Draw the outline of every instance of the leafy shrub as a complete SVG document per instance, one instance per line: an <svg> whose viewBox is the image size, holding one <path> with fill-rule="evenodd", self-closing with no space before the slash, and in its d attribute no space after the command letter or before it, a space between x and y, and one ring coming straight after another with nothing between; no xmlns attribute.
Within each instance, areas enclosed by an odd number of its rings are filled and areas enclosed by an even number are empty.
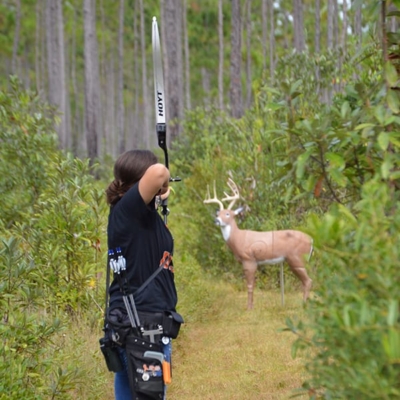
<svg viewBox="0 0 400 400"><path fill-rule="evenodd" d="M12 77L10 81L11 89L6 92L0 90L0 160L0 173L2 177L0 181L0 190L2 194L2 221L8 228L15 222L21 220L20 213L34 204L46 184L47 170L51 157L57 149L56 135L53 129L53 120L47 116L54 115L54 110L40 100L38 95L21 89L18 79Z"/></svg>
<svg viewBox="0 0 400 400"><path fill-rule="evenodd" d="M95 181L87 162L59 152L53 128L55 122L53 109L42 103L32 92L22 90L16 79L12 79L10 93L0 92L0 130L0 172L5 179L0 183L4 202L0 221L0 331L3 345L0 350L1 384L0 399L39 399L48 398L73 399L76 393L85 393L85 397L94 399L97 395L87 389L81 375L90 376L95 373L88 368L83 375L74 350L82 347L85 338L79 336L79 345L71 346L75 337L64 334L73 330L75 324L81 325L80 333L96 329L96 336L100 334L101 307L92 309L104 300L104 291L99 291L100 271L103 266L106 208L103 185ZM91 381L97 385L101 384L95 375Z"/></svg>
<svg viewBox="0 0 400 400"><path fill-rule="evenodd" d="M310 301L307 311L310 319L296 327L292 325L291 329L300 334L295 348L309 349L312 356L307 367L313 377L304 385L310 393L319 394L320 398L348 399L352 398L375 399L390 399L398 398L400 394L400 326L399 309L400 303L399 288L400 280L398 272L399 246L398 232L400 222L398 205L394 205L389 187L378 180L374 180L365 185L362 194L362 199L356 205L357 213L355 217L343 206L336 206L322 218L312 218L312 223L317 241L316 245L321 249L321 266L316 273L316 278L320 283L314 299Z"/></svg>

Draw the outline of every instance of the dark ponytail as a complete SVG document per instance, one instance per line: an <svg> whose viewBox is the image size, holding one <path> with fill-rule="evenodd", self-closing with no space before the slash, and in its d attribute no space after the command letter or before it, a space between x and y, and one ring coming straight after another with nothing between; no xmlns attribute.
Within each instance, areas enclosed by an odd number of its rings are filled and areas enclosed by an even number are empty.
<svg viewBox="0 0 400 400"><path fill-rule="evenodd" d="M150 150L129 150L119 156L114 166L114 180L111 182L106 190L106 197L108 205L115 205L126 192L137 182L141 179L147 169L152 165L157 163L157 157Z"/></svg>

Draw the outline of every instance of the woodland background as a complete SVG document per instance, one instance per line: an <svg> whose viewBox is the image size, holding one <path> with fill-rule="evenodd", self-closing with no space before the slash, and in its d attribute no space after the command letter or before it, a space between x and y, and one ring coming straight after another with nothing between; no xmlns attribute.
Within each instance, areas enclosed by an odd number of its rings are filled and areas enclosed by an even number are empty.
<svg viewBox="0 0 400 400"><path fill-rule="evenodd" d="M177 342L177 362L190 370L195 349L184 351L205 326L230 326L232 339L241 328L231 320L263 325L256 330L268 335L270 325L264 314L293 334L292 355L301 361L303 373L297 381L301 396L316 399L394 399L400 397L399 247L400 48L399 1L293 0L116 1L0 1L0 178L2 205L0 224L0 372L0 399L108 399L113 377L106 370L98 348L104 303L107 208L103 192L111 178L113 161L120 152L133 147L149 147L163 157L156 144L151 49L151 22L154 15L159 20L167 94L167 109L171 175L183 178L181 183L173 183L168 223L175 237L179 311L185 316L186 324ZM207 185L214 181L221 196L229 176L238 184L245 210L239 226L256 230L299 228L314 236L316 251L309 271L314 282L313 297L306 305L288 305L287 313L255 297L257 322L236 308L232 311L224 296L244 296L241 266L232 258L212 220L212 210L203 204ZM276 397L262 385L269 384L261 370L250 370L255 381L243 382L241 374L232 379L242 385L225 397L218 373L195 391L203 398L288 398L289 392ZM180 373L170 388L171 399L187 399L201 375ZM275 269L260 269L257 284L260 296L277 290ZM287 291L297 293L299 285L287 272ZM238 347L242 355L249 351L249 343L229 347L224 356L229 359L229 350ZM274 393L282 393L282 383L278 378ZM213 357L222 340L206 356ZM212 359L211 365L218 365L222 359ZM217 388L205 397L207 388ZM293 373L289 362L285 373Z"/></svg>

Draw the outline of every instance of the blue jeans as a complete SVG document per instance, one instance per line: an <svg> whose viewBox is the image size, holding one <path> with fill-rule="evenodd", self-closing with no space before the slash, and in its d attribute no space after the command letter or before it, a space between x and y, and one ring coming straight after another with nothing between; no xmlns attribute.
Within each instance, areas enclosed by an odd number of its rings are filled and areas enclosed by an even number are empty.
<svg viewBox="0 0 400 400"><path fill-rule="evenodd" d="M122 371L115 373L114 384L115 400L132 400L132 393L130 389L128 371L127 357L126 352L124 348L119 348L120 355L124 368ZM168 344L162 344L163 348L163 351L166 361L171 362L172 348L172 340L170 339ZM166 399L166 385L164 385L164 400Z"/></svg>

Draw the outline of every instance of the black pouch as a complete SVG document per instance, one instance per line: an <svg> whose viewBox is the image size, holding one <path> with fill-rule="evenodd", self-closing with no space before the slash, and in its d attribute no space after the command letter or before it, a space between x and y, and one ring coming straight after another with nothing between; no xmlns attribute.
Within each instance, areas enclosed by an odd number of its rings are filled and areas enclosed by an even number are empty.
<svg viewBox="0 0 400 400"><path fill-rule="evenodd" d="M118 372L124 369L117 349L115 343L111 342L107 335L99 340L100 348L104 357L108 370L112 372Z"/></svg>
<svg viewBox="0 0 400 400"><path fill-rule="evenodd" d="M131 390L136 395L135 399L146 400L159 400L163 399L164 393L164 388L162 367L164 356L161 345L157 343L151 343L150 341L134 335L128 335L126 339L126 345L125 347L127 356L129 379Z"/></svg>
<svg viewBox="0 0 400 400"><path fill-rule="evenodd" d="M163 335L169 337L173 339L176 339L179 333L180 327L182 323L184 323L183 317L178 313L176 312L169 311L165 311L164 314L162 326L163 326Z"/></svg>

